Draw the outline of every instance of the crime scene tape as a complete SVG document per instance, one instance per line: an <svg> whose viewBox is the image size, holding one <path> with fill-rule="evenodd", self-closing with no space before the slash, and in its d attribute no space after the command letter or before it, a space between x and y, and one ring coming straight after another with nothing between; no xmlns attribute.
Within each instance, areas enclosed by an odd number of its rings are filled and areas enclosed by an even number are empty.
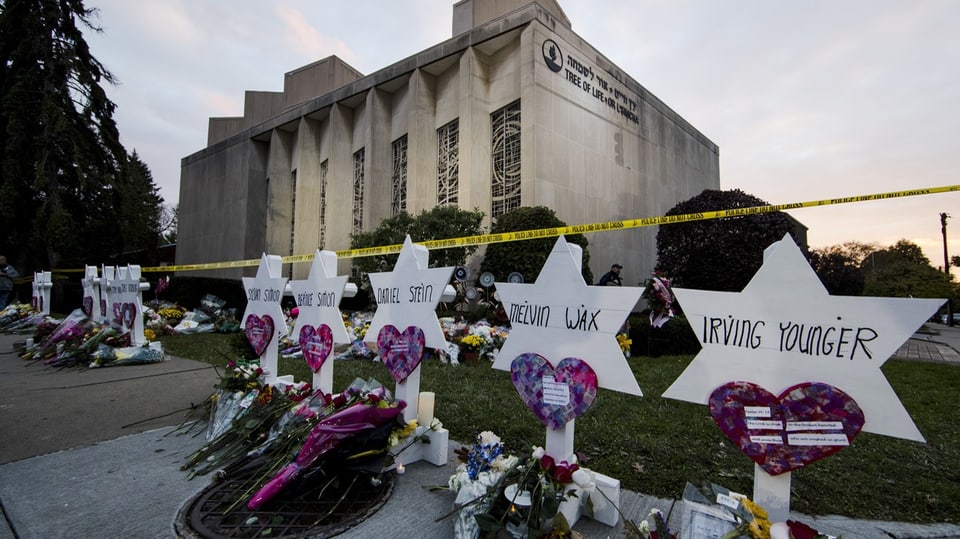
<svg viewBox="0 0 960 539"><path fill-rule="evenodd" d="M960 191L960 184L938 187L934 187L792 203L760 206L684 214L642 218L538 229L416 242L432 250L555 237L568 234L582 234L706 220L740 217L788 210L927 195ZM261 259L250 259L224 262L147 267L140 268L142 272L169 272L206 270L258 266ZM398 253L402 247L401 243L392 245L336 251L338 258L353 258ZM283 263L300 263L312 261L314 257L312 253L282 257ZM74 272L84 270L54 270L54 272Z"/></svg>

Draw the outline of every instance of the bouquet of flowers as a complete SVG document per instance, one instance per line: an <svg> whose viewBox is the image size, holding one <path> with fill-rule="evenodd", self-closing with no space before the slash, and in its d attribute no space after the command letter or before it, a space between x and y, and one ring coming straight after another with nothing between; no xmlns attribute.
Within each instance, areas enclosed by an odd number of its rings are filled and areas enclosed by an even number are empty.
<svg viewBox="0 0 960 539"><path fill-rule="evenodd" d="M0 330L11 332L19 332L31 329L41 323L45 317L35 312L29 304L11 304L0 310Z"/></svg>
<svg viewBox="0 0 960 539"><path fill-rule="evenodd" d="M647 280L642 297L646 298L651 310L650 315L650 322L651 326L658 328L662 327L669 319L675 316L673 309L674 297L670 287L670 280L657 271L655 271L650 279Z"/></svg>
<svg viewBox="0 0 960 539"><path fill-rule="evenodd" d="M417 429L416 421L405 423L402 417L403 403L394 402L388 390L374 380L356 380L343 392L334 396L312 390L308 383L277 387L263 384L264 371L254 363L246 364L230 363L218 391L207 444L190 456L181 469L191 469L191 477L219 469L218 479L241 478L246 488L243 501L253 510L261 508L298 480L347 473L383 473L385 461L391 457L390 449Z"/></svg>
<svg viewBox="0 0 960 539"><path fill-rule="evenodd" d="M557 533L569 533L569 526L559 509L566 499L587 495L596 510L601 509L607 501L596 486L595 474L573 462L557 462L540 447L533 447L531 454L519 457L504 455L501 440L491 432L482 432L475 440L473 446L456 452L462 461L446 487L457 494L455 503L458 516L455 526L455 537L460 538L476 538L482 534L492 536L504 531L514 537L539 537Z"/></svg>
<svg viewBox="0 0 960 539"><path fill-rule="evenodd" d="M167 359L159 342L142 346L124 347L115 348L102 344L98 345L97 350L89 355L91 362L89 366L93 368L144 364L161 362Z"/></svg>
<svg viewBox="0 0 960 539"><path fill-rule="evenodd" d="M669 529L665 517L659 509L653 508L646 519L642 520L638 526L625 519L627 537L631 539L675 539L678 535Z"/></svg>
<svg viewBox="0 0 960 539"><path fill-rule="evenodd" d="M348 316L344 315L344 324L351 341L350 348L334 357L340 360L347 359L373 359L376 355L369 348L363 340L372 320L373 314L368 312L358 312Z"/></svg>

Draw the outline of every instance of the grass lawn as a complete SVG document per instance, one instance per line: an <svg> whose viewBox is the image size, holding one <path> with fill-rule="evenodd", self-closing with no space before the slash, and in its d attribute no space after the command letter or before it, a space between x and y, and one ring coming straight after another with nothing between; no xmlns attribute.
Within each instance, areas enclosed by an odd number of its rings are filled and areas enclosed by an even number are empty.
<svg viewBox="0 0 960 539"><path fill-rule="evenodd" d="M792 474L792 509L806 514L839 514L854 518L919 522L960 522L960 366L889 360L882 369L928 442L924 444L861 432L851 447ZM660 497L679 498L686 482L710 481L747 494L753 493L753 463L730 443L714 424L706 407L659 397L690 362L692 355L654 358L641 357L628 360L646 397L636 397L601 389L593 406L576 421L575 448L587 458L585 466L621 480L624 488ZM520 401L506 372L492 370L487 362L452 367L432 361L423 364L421 387L437 393L436 411L453 439L468 442L478 431L489 430L499 435L511 451L522 451L545 443L545 428ZM239 335L206 334L163 337L165 350L173 355L222 364L237 355ZM366 361L338 361L334 370L334 387L344 388L355 378L376 378L392 390L394 382L383 364ZM310 380L310 372L304 363L281 360L280 374L294 374L297 380Z"/></svg>

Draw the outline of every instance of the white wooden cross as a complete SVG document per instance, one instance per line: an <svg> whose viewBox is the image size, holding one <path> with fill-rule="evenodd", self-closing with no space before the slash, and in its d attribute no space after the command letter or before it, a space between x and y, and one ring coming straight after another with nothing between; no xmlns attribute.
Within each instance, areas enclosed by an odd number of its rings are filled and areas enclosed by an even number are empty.
<svg viewBox="0 0 960 539"><path fill-rule="evenodd" d="M378 305L377 310L364 338L365 342L376 343L380 331L386 326L391 325L403 331L408 327L418 327L423 333L426 347L440 349L446 348L446 341L435 310L449 283L454 267L428 268L429 252L424 246L414 244L408 235L399 254L393 272L369 273L372 289ZM430 439L430 444L415 443L401 455L403 463L426 460L438 466L447 464L448 442L448 432L445 428L426 432ZM404 419L409 421L417 418L420 405L420 379L421 367L418 363L416 367L403 381L397 382L395 397L405 402ZM421 425L417 432L422 434L429 425Z"/></svg>
<svg viewBox="0 0 960 539"><path fill-rule="evenodd" d="M492 367L509 372L515 358L522 354L537 353L555 365L564 358L578 358L588 364L596 374L598 386L641 397L641 391L616 339L617 334L642 293L642 289L637 287L588 286L582 278L582 250L578 245L568 243L561 235L548 257L534 284L497 282L496 286L511 322L512 330ZM546 430L546 452L557 461L571 461L574 454L574 419L559 428ZM597 473L597 487L606 488L615 504L619 504L619 481ZM572 525L581 516L583 498L574 498L563 511ZM619 516L611 506L605 513L592 515L595 520L614 526Z"/></svg>
<svg viewBox="0 0 960 539"><path fill-rule="evenodd" d="M775 395L790 387L806 382L818 382L831 385L852 397L865 416L863 431L923 442L923 438L880 368L886 361L945 300L939 299L921 299L830 296L792 238L788 235L765 250L763 264L741 293L674 288L674 292L703 349L666 391L663 397L706 404L715 388L734 381L753 382ZM754 500L766 508L773 522L785 520L789 513L790 471L773 477L756 465Z"/></svg>
<svg viewBox="0 0 960 539"><path fill-rule="evenodd" d="M339 307L342 297L350 297L356 294L356 285L347 282L347 275L337 276L337 256L335 252L317 250L307 279L290 281L289 285L299 310L292 337L299 341L305 360L314 372L312 386L329 394L333 392L334 344L350 344L350 337L345 327ZM319 362L319 368L313 370Z"/></svg>
<svg viewBox="0 0 960 539"><path fill-rule="evenodd" d="M278 378L279 339L286 333L285 319L280 304L287 280L281 276L282 257L263 253L255 278L242 277L243 284L247 297L247 305L241 321L242 326L249 341L259 355L261 368L265 371L265 379L267 383L293 384L292 377Z"/></svg>

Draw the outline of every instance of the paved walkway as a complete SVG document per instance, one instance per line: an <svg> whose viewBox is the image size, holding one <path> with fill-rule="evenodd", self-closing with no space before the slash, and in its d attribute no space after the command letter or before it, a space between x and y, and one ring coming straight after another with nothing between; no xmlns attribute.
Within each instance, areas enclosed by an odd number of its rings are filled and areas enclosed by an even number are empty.
<svg viewBox="0 0 960 539"><path fill-rule="evenodd" d="M926 325L917 333L902 345L892 357L897 358L922 361L945 362L960 365L960 327L951 327L932 323Z"/></svg>
<svg viewBox="0 0 960 539"><path fill-rule="evenodd" d="M0 334L0 493L0 539L115 537L156 538L175 537L174 520L185 502L208 484L204 478L189 481L179 468L186 456L204 443L202 437L178 436L170 431L183 420L183 407L207 398L217 378L208 364L175 358L160 364L81 371L52 371L23 361L12 352L12 344L24 337ZM453 519L434 521L451 507L453 496L447 492L429 492L422 486L444 483L456 465L451 462L439 468L426 463L409 464L389 502L368 520L340 536L346 538L393 537L452 538ZM794 515L828 533L849 538L893 537L898 538L960 537L960 526L949 524L916 524L855 520L837 516L813 517ZM937 361L959 361L956 347L960 347L960 327L939 330L935 341L920 335L903 347L896 357ZM679 528L683 502L623 491L621 506L627 517L639 523L654 506L669 514L672 528ZM623 537L622 523L613 529L585 519L574 528L588 538Z"/></svg>

